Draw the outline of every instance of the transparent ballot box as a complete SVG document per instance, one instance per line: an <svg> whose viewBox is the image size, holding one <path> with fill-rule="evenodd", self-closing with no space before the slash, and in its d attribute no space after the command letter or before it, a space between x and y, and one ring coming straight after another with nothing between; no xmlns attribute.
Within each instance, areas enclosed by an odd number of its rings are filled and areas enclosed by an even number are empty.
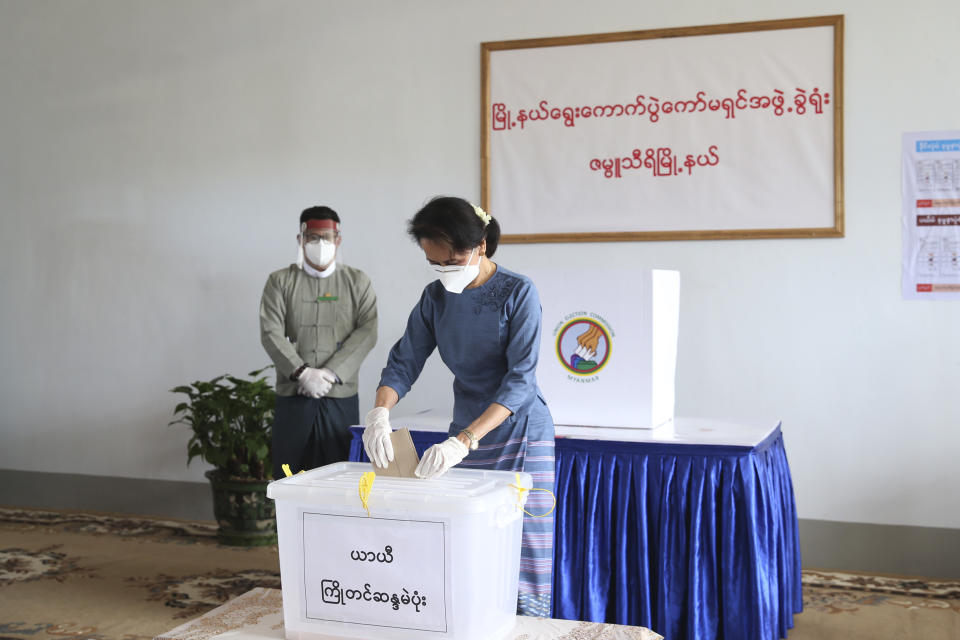
<svg viewBox="0 0 960 640"><path fill-rule="evenodd" d="M533 481L528 473L453 469L439 478L429 480L376 476L364 502L360 490L363 474L374 469L369 463L336 463L270 483L267 495L276 501L285 631L288 640L318 640L323 638L492 640L507 635L514 624L516 615L523 503Z"/></svg>

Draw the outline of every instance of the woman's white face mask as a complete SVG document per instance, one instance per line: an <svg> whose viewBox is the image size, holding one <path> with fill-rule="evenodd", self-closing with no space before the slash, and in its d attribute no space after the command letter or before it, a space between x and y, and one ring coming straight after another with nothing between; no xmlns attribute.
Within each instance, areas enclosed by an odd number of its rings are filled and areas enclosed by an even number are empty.
<svg viewBox="0 0 960 640"><path fill-rule="evenodd" d="M432 269L438 274L438 278L448 292L459 294L479 275L479 259L476 264L471 264L476 248L471 253L465 265L453 265L449 266L433 265Z"/></svg>

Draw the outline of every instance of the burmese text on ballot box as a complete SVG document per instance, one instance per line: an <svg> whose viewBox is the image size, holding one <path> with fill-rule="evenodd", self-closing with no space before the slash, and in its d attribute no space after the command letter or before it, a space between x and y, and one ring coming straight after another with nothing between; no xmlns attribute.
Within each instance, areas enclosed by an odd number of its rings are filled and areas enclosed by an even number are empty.
<svg viewBox="0 0 960 640"><path fill-rule="evenodd" d="M272 482L267 494L276 501L285 631L288 640L333 637L402 640L429 638L457 640L489 640L507 634L515 622L523 507L526 491L533 485L528 473L455 469L434 480L376 476L364 508L359 489L362 475L373 468L366 463L338 463Z"/></svg>

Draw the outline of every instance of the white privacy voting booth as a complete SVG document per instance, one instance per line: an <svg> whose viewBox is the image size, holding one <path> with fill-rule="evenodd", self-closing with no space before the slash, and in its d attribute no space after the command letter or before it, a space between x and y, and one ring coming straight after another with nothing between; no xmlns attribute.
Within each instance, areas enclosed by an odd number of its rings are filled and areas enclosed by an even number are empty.
<svg viewBox="0 0 960 640"><path fill-rule="evenodd" d="M600 427L655 428L669 423L674 418L676 362L679 312L679 273L671 270L647 269L587 269L528 272L539 292L543 313L543 324L537 378L556 424Z"/></svg>
<svg viewBox="0 0 960 640"><path fill-rule="evenodd" d="M267 495L276 501L285 631L287 640L318 640L322 638L492 640L507 634L515 621L518 586L522 506L526 493L516 490L517 475L512 472L454 469L434 480L377 476L368 500L369 516L358 497L361 474L373 469L367 463L337 463L270 483ZM532 487L530 474L520 473L520 487Z"/></svg>

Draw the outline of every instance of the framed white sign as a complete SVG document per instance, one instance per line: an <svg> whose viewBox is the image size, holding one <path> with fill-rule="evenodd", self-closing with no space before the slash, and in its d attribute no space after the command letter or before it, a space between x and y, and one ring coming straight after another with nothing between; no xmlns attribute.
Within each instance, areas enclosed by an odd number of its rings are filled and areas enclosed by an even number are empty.
<svg viewBox="0 0 960 640"><path fill-rule="evenodd" d="M482 203L504 226L503 242L546 242L843 236L843 159L842 126L843 16L826 17L482 43Z"/></svg>

